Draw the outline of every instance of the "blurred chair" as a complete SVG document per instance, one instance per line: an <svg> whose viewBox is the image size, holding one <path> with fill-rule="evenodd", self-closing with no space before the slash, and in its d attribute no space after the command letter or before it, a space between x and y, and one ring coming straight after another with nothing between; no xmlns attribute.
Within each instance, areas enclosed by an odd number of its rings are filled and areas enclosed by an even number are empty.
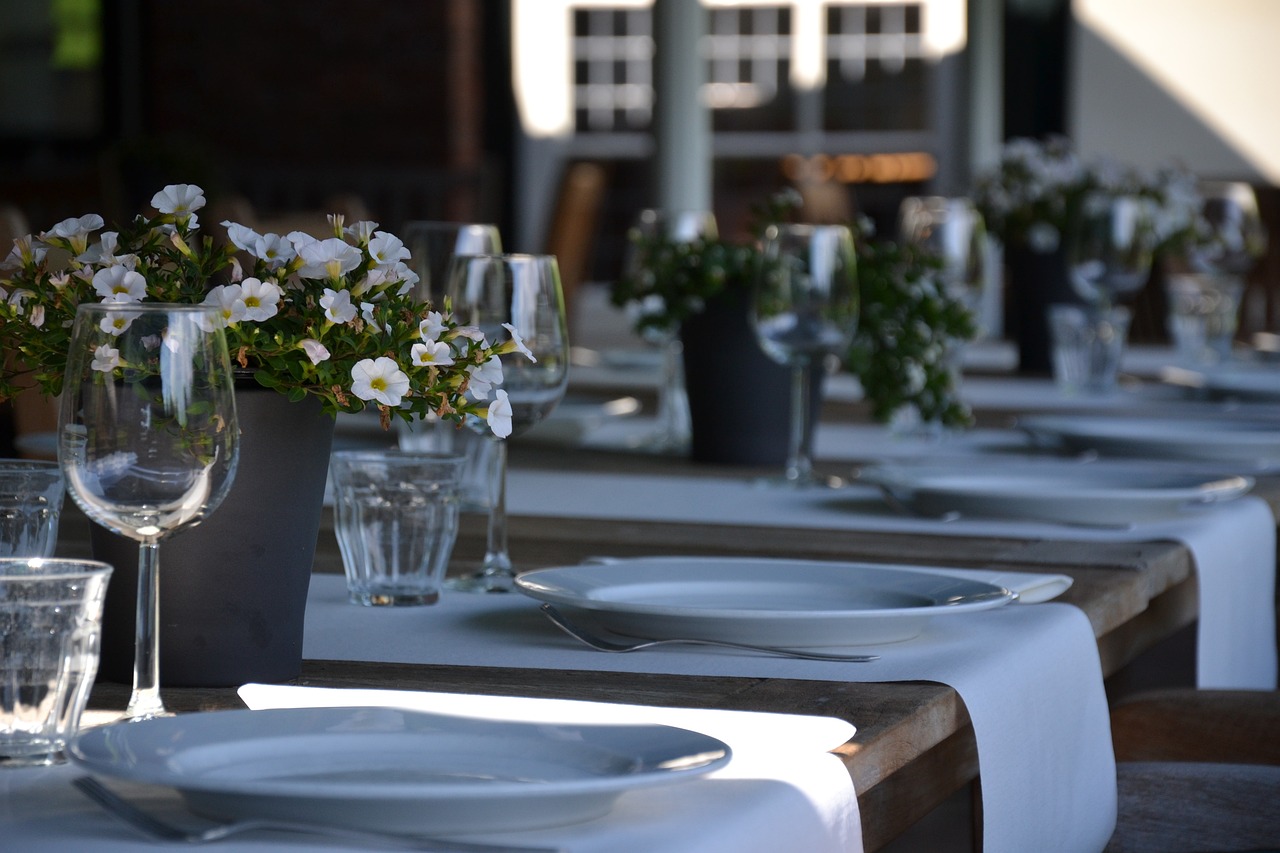
<svg viewBox="0 0 1280 853"><path fill-rule="evenodd" d="M1280 849L1280 692L1173 689L1144 692L1120 702L1112 709L1112 732L1117 762L1119 805L1117 827L1105 853L1235 853Z"/></svg>
<svg viewBox="0 0 1280 853"><path fill-rule="evenodd" d="M579 286L586 278L589 272L606 185L606 171L601 165L590 162L576 162L568 166L562 179L556 205L546 241L545 252L557 256L566 306L566 317L573 317L573 302Z"/></svg>

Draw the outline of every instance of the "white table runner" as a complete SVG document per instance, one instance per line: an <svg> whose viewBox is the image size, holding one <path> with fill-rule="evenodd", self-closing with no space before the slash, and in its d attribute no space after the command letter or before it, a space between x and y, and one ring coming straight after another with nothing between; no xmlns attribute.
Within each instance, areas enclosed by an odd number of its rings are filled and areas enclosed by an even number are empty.
<svg viewBox="0 0 1280 853"><path fill-rule="evenodd" d="M763 488L749 481L701 477L684 478L617 474L612 476L512 469L508 482L508 512L513 514L774 526L806 528L1112 542L1173 541L1184 543L1194 557L1200 597L1197 668L1199 687L1274 690L1278 682L1274 597L1276 570L1276 522L1267 503L1253 496L1221 504L1191 508L1166 521L1137 524L1123 529L1093 528L1024 521L969 519L946 521L905 516L887 508L876 489L859 485L839 490L795 490Z"/></svg>
<svg viewBox="0 0 1280 853"><path fill-rule="evenodd" d="M333 576L315 576L308 608L304 655L310 659L376 660L393 662L869 682L920 680L951 684L961 695L973 721L982 776L985 850L989 853L1017 853L1038 849L1100 850L1110 836L1115 820L1115 780L1108 712L1094 635L1086 617L1075 607L1055 604L1014 605L987 612L956 614L934 619L922 635L912 641L869 648L883 656L869 663L805 661L709 649L665 647L631 655L607 655L579 645L542 618L536 602L519 595L446 594L434 607L393 609L360 607L347 603L343 579ZM785 843L774 849L802 849Z"/></svg>
<svg viewBox="0 0 1280 853"><path fill-rule="evenodd" d="M833 853L862 850L857 800L846 769L831 751L854 735L853 726L834 718L697 709L659 708L577 701L382 690L327 689L247 684L239 693L250 708L382 705L489 719L583 723L642 723L671 725L699 731L727 742L734 753L729 765L704 778L673 785L636 790L624 794L607 816L583 824L503 835L477 836L478 840L554 846L572 853L611 853L772 851L788 849Z"/></svg>

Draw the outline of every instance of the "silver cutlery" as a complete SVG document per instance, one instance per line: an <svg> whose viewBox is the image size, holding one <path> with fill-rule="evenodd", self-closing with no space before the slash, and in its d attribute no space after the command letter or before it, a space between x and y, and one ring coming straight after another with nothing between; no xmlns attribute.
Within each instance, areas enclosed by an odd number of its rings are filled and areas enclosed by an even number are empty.
<svg viewBox="0 0 1280 853"><path fill-rule="evenodd" d="M569 621L550 604L542 604L541 609L550 621L566 633L588 646L604 652L621 653L636 651L661 645L676 644L701 645L727 648L801 659L849 662L866 662L878 659L880 655L866 654L850 654L832 653L693 638L669 638L646 640L623 638L607 639L592 633Z"/></svg>
<svg viewBox="0 0 1280 853"><path fill-rule="evenodd" d="M508 845L430 837L408 834L269 819L246 819L213 825L205 829L193 829L177 825L143 810L120 796L92 777L84 776L71 781L79 790L105 810L153 839L193 844L215 842L238 834L256 831L284 832L305 834L440 853L562 853L553 848Z"/></svg>

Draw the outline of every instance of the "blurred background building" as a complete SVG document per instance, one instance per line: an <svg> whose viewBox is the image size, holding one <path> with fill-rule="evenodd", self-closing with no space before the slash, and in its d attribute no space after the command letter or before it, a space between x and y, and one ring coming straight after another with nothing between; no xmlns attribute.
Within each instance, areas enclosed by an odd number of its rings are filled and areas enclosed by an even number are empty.
<svg viewBox="0 0 1280 853"><path fill-rule="evenodd" d="M215 212L285 224L330 208L370 216L392 231L415 218L498 222L510 249L577 251L583 279L607 280L616 273L626 226L640 207L651 205L656 41L652 0L272 0L5 0L0 22L0 204L12 205L36 229L68 216L99 211L109 220L136 212L166 182L195 182L205 187ZM1107 153L1142 166L1179 161L1210 177L1247 180L1259 187L1270 210L1280 173L1280 116L1263 98L1279 67L1280 4L1265 0L773 0L702 0L706 13L704 102L711 110L715 208L725 230L741 229L748 206L783 185L803 188L816 211L837 217L859 209L886 225L904 194L964 192L975 170L993 161L1002 139L1067 133L1085 154ZM573 221L571 250L561 230Z"/></svg>

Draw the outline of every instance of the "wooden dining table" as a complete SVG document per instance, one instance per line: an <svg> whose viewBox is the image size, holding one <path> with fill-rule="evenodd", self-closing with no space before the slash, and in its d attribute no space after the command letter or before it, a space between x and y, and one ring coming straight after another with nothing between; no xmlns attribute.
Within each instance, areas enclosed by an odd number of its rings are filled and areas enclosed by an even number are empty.
<svg viewBox="0 0 1280 853"><path fill-rule="evenodd" d="M648 705L829 715L856 725L857 734L837 750L857 790L865 850L878 850L965 788L977 794L981 786L974 733L964 704L953 688L934 682L864 683L471 666L450 666L359 661L305 660L298 685L379 688L580 699ZM766 556L901 563L1066 574L1075 582L1058 600L1076 606L1087 615L1096 636L1104 677L1119 674L1143 652L1196 621L1198 601L1193 559L1185 546L1169 541L1122 543L829 530L819 532L784 527L524 515L509 518L510 546L522 569L571 564L602 554L619 557L666 554ZM560 467L601 473L628 472L747 476L757 472L700 466L681 458L521 446L517 439L511 447L511 465ZM243 707L233 687L164 689L166 706L180 712ZM485 547L485 518L468 512L463 518L450 569L459 573L478 561ZM124 708L129 686L100 680L90 699L89 722L110 718ZM88 555L88 521L69 507L59 547L68 556ZM343 570L327 510L313 571L332 574ZM1280 486L1263 481L1260 492L1275 506L1280 502Z"/></svg>

